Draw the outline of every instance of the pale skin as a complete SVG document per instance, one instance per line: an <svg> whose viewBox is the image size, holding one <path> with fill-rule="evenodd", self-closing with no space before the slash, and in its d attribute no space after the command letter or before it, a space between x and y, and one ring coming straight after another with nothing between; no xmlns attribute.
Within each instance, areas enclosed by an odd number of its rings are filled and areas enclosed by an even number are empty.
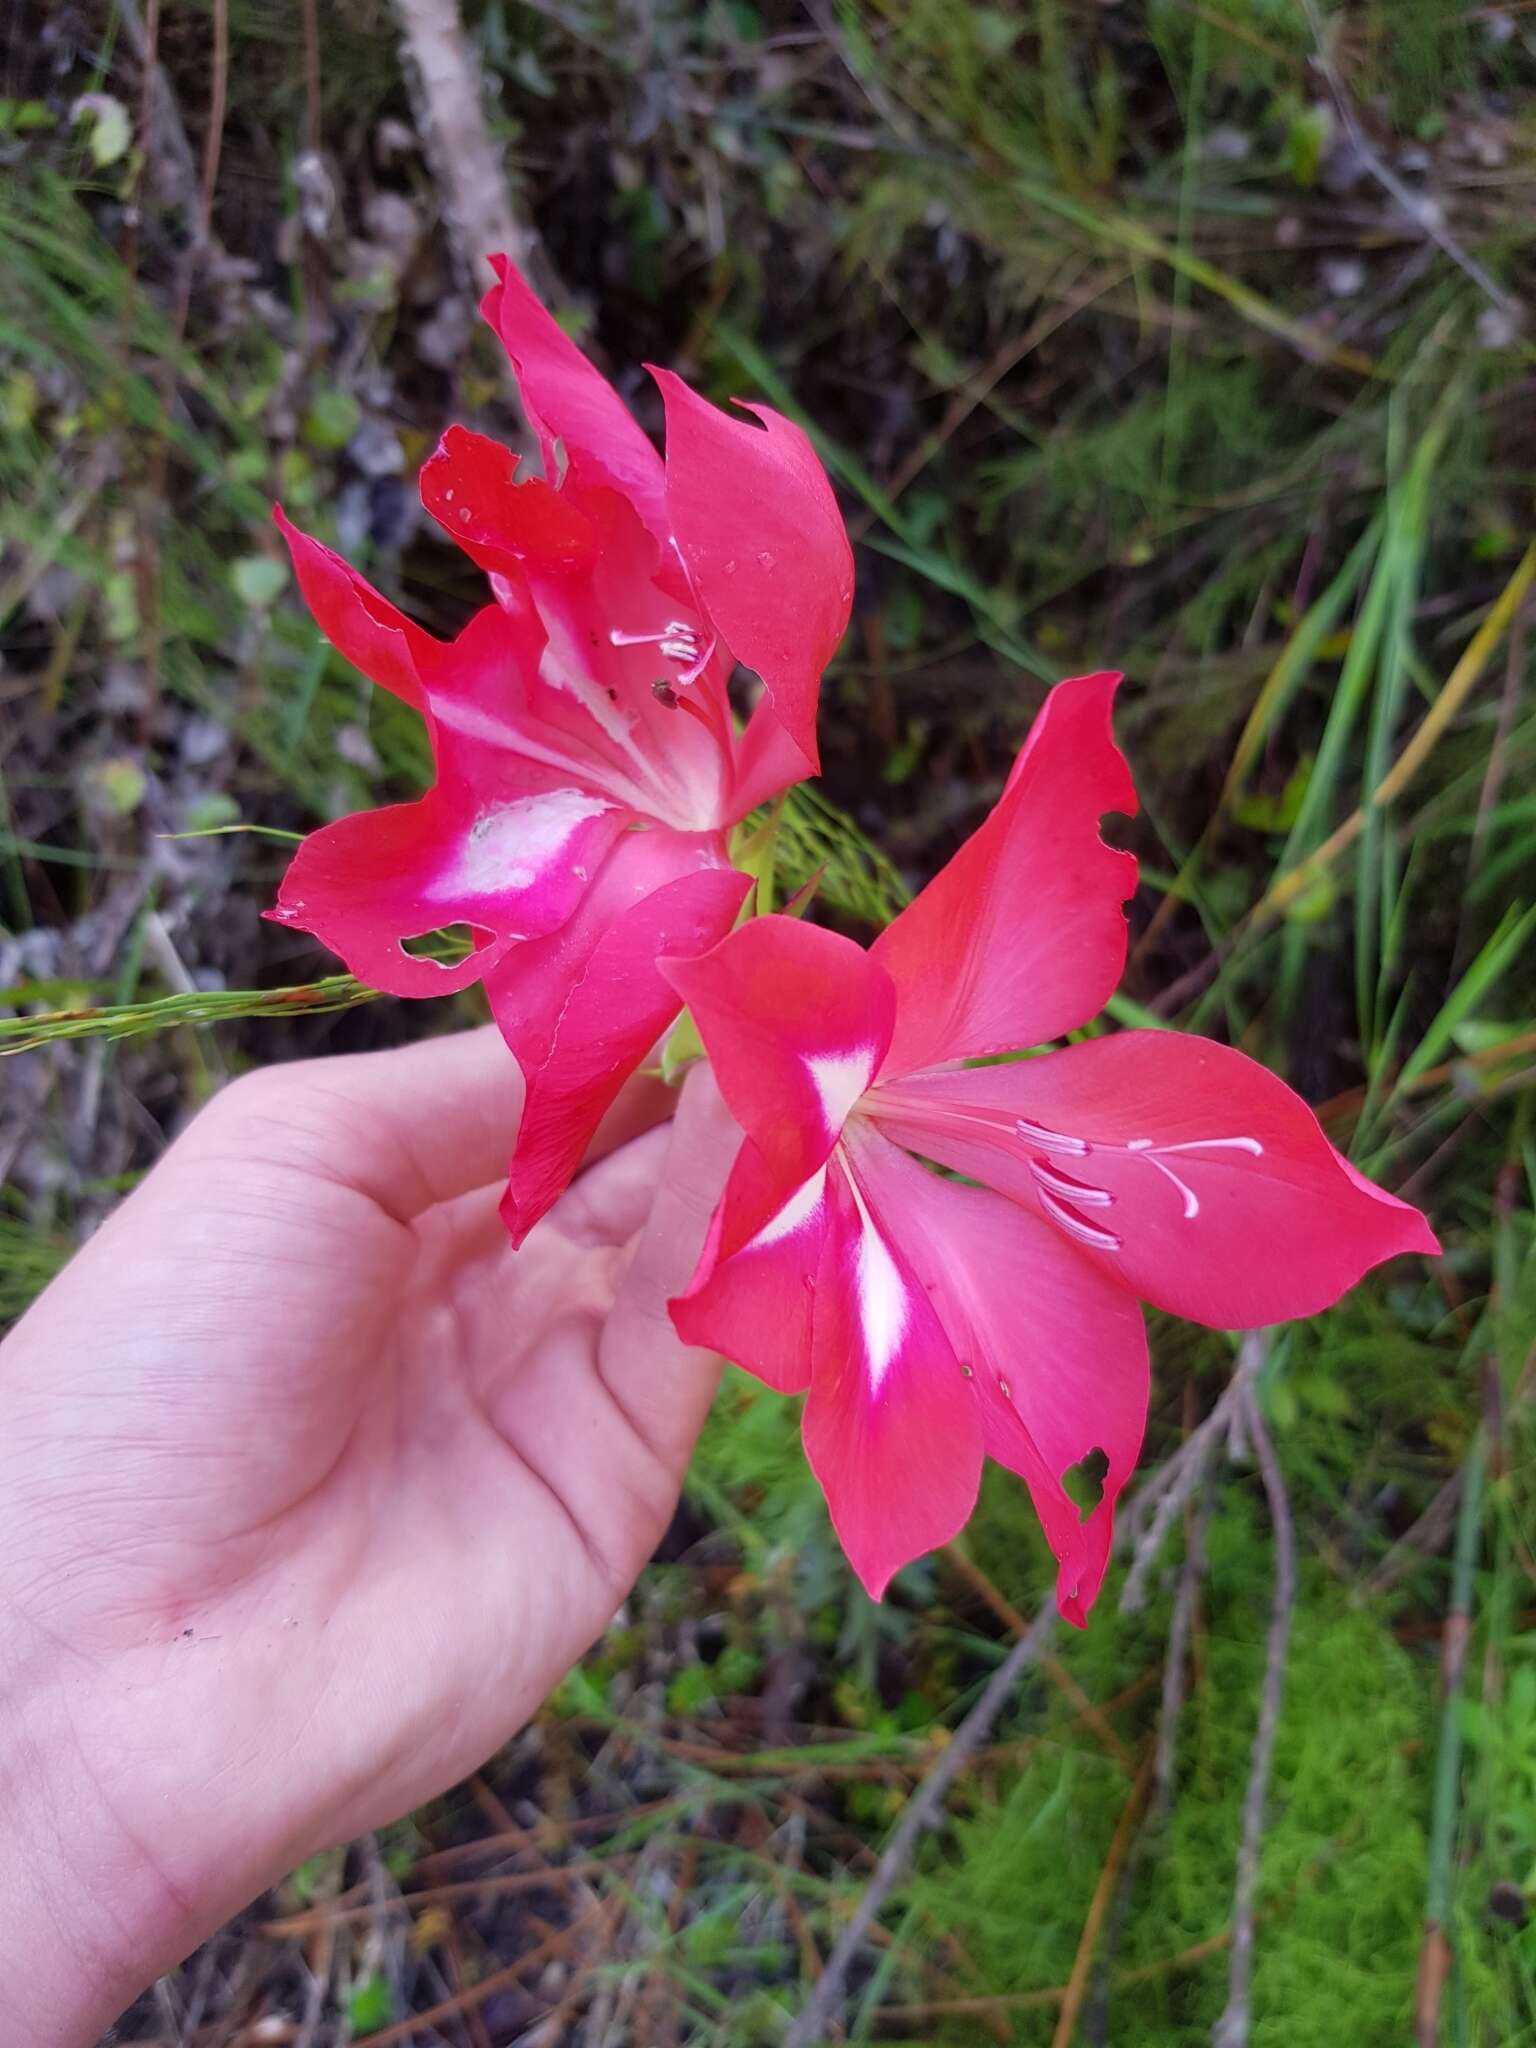
<svg viewBox="0 0 1536 2048"><path fill-rule="evenodd" d="M718 1376L718 1361L677 1343L664 1304L686 1281L737 1141L706 1075L689 1082L673 1125L650 1129L672 1104L653 1083L634 1083L611 1112L580 1178L516 1253L496 1213L520 1101L516 1068L491 1031L389 1052L282 1066L240 1081L209 1105L0 1346L0 2000L9 2048L89 2044L149 1981L307 1855L395 1819L472 1771L517 1730L612 1618L665 1527Z"/></svg>

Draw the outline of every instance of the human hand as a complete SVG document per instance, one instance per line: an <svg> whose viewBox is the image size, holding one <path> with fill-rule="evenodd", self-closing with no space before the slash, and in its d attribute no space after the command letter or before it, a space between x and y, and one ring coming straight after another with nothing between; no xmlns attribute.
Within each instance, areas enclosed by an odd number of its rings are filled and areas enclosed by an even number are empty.
<svg viewBox="0 0 1536 2048"><path fill-rule="evenodd" d="M717 1361L677 1343L664 1304L686 1282L736 1137L705 1075L689 1083L674 1128L645 1130L666 1107L646 1083L619 1099L585 1172L516 1254L496 1213L521 1092L505 1047L487 1030L384 1053L274 1067L218 1096L0 1346L0 1995L13 2045L89 2041L147 1982L303 1857L393 1819L467 1774L515 1731L608 1623L664 1529L716 1380Z"/></svg>

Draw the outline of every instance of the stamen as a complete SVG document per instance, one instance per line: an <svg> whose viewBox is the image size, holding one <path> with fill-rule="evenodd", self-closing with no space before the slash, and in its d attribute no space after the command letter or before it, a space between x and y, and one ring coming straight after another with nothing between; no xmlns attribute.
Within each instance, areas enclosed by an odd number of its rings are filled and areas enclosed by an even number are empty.
<svg viewBox="0 0 1536 2048"><path fill-rule="evenodd" d="M611 628L609 635L610 643L617 647L656 645L669 659L689 664L700 663L700 635L696 629L684 621L670 620L659 631L646 633L631 633Z"/></svg>
<svg viewBox="0 0 1536 2048"><path fill-rule="evenodd" d="M1208 1150L1237 1149L1256 1157L1263 1156L1264 1148L1261 1142L1249 1135L1188 1141L1157 1146L1159 1152L1172 1153ZM1151 1141L1132 1141L1128 1149L1146 1149Z"/></svg>
<svg viewBox="0 0 1536 2048"><path fill-rule="evenodd" d="M1052 1194L1049 1189L1042 1186L1039 1192L1039 1200L1053 1220L1070 1236L1091 1248L1109 1251L1120 1251L1124 1240L1116 1233L1093 1226L1075 1212L1069 1205Z"/></svg>
<svg viewBox="0 0 1536 2048"><path fill-rule="evenodd" d="M1260 1158L1264 1149L1260 1141L1250 1136L1233 1136L1159 1144L1149 1138L1126 1140L1125 1151L1141 1156L1168 1179L1179 1191L1183 1199L1185 1220L1194 1220L1200 1214L1200 1201L1194 1190L1176 1173L1164 1163L1160 1155L1170 1153L1195 1153L1226 1150L1238 1150Z"/></svg>
<svg viewBox="0 0 1536 2048"><path fill-rule="evenodd" d="M1015 1121L1016 1135L1048 1152L1054 1151L1069 1156L1086 1157L1092 1149L1088 1141L1055 1131L1026 1119L1020 1118Z"/></svg>
<svg viewBox="0 0 1536 2048"><path fill-rule="evenodd" d="M1184 1201L1183 1213L1185 1220L1193 1220L1200 1214L1200 1204L1197 1194L1173 1170L1165 1165L1158 1157L1148 1154L1147 1162L1166 1177L1180 1191Z"/></svg>
<svg viewBox="0 0 1536 2048"><path fill-rule="evenodd" d="M1116 1199L1112 1192L1080 1181L1062 1172L1043 1159L1030 1159L1029 1164L1031 1172L1038 1183L1070 1202L1074 1202L1083 1207L1098 1208L1111 1206Z"/></svg>

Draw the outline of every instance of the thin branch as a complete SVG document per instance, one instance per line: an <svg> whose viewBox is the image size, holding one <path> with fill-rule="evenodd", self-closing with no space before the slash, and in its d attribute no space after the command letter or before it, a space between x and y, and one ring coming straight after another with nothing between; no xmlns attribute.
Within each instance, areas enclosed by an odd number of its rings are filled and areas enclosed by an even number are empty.
<svg viewBox="0 0 1536 2048"><path fill-rule="evenodd" d="M1238 1408L1247 1387L1263 1363L1264 1348L1252 1332L1240 1348L1232 1378L1203 1421L1189 1435L1181 1447L1141 1489L1125 1521L1133 1549L1133 1559L1120 1599L1121 1612L1139 1612L1146 1601L1148 1578L1172 1523L1195 1487Z"/></svg>
<svg viewBox="0 0 1536 2048"><path fill-rule="evenodd" d="M1463 1682L1473 1619L1475 1577L1482 1536L1485 1487L1493 1433L1486 1418L1476 1430L1463 1468L1450 1605L1444 1625L1441 1662L1441 1715L1432 1804L1425 1920L1417 1980L1415 2039L1421 2048L1434 2048L1440 2038L1440 2004L1453 1957L1445 1926L1450 1914L1453 1864L1459 1812Z"/></svg>
<svg viewBox="0 0 1536 2048"><path fill-rule="evenodd" d="M1243 1385L1240 1414L1260 1469L1273 1528L1275 1558L1271 1618L1267 1641L1265 1676L1244 1804L1234 1897L1228 2000L1212 2034L1213 2048L1246 2048L1250 2031L1250 2001L1258 1881L1270 1777L1285 1684L1287 1656L1296 1587L1296 1545L1294 1524L1284 1479L1250 1375ZM1244 1341L1262 1358L1265 1338L1257 1332Z"/></svg>
<svg viewBox="0 0 1536 2048"><path fill-rule="evenodd" d="M419 88L420 124L426 149L442 188L455 258L465 282L479 290L492 281L485 259L503 252L528 276L542 298L551 299L554 278L535 229L516 215L510 201L501 154L493 142L485 119L478 63L468 47L456 0L394 0L410 64Z"/></svg>
<svg viewBox="0 0 1536 2048"><path fill-rule="evenodd" d="M1053 1597L1047 1599L1030 1626L994 1674L904 1812L849 1923L842 1932L807 2003L786 2036L784 2048L814 2048L826 2039L829 2023L840 2006L846 1979L871 1927L889 1895L908 1868L923 1833L937 1823L949 1788L990 1730L1011 1697L1023 1672L1040 1658L1054 1628L1058 1611Z"/></svg>
<svg viewBox="0 0 1536 2048"><path fill-rule="evenodd" d="M1463 247L1434 209L1396 174L1370 143L1361 128L1350 94L1332 58L1327 28L1315 0L1302 0L1315 45L1314 60L1330 90L1343 127L1359 162L1397 205L1401 212L1505 314L1517 318L1521 309L1518 302L1500 286L1478 259Z"/></svg>
<svg viewBox="0 0 1536 2048"><path fill-rule="evenodd" d="M1205 1503L1204 1496L1188 1519L1184 1560L1175 1596L1165 1657L1160 1714L1155 1754L1152 1818L1154 1825L1165 1819L1171 1806L1177 1746L1177 1733L1186 1698L1186 1668L1199 1589L1204 1569Z"/></svg>

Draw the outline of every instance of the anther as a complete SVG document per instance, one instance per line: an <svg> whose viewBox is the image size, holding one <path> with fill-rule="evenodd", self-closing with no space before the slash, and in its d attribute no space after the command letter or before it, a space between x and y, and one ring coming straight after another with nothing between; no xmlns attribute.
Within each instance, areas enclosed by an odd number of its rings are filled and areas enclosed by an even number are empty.
<svg viewBox="0 0 1536 2048"><path fill-rule="evenodd" d="M1015 1121L1015 1131L1018 1136L1048 1152L1056 1152L1068 1156L1085 1157L1092 1149L1088 1141L1056 1131L1027 1119L1020 1118Z"/></svg>

